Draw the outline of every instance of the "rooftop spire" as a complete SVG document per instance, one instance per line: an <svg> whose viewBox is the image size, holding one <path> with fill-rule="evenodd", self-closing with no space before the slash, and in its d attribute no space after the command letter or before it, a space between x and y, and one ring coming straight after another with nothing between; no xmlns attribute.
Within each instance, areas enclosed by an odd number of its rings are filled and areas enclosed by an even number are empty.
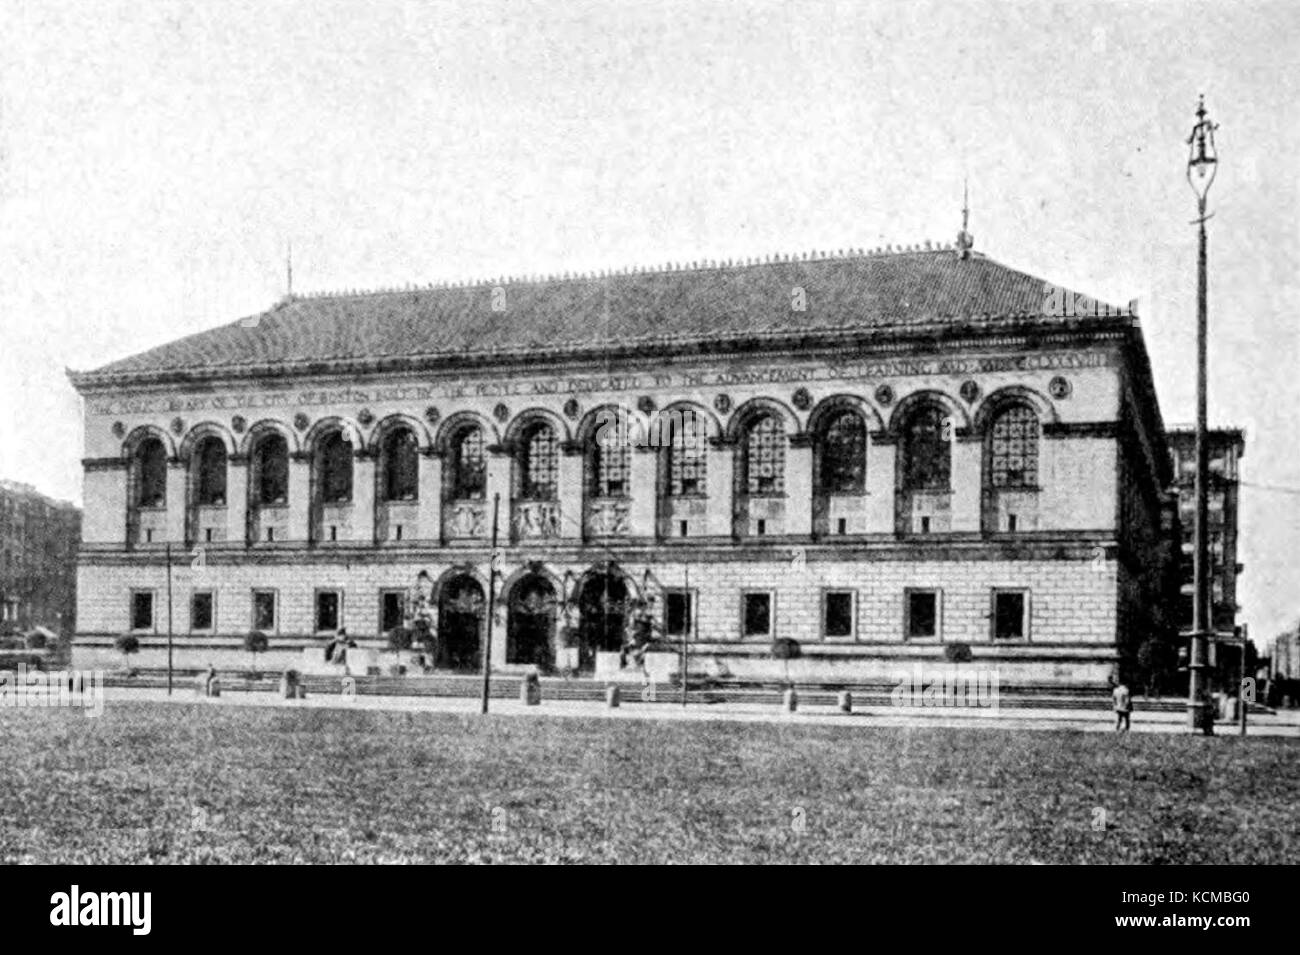
<svg viewBox="0 0 1300 955"><path fill-rule="evenodd" d="M964 259L969 258L971 248L973 247L974 237L968 230L969 214L968 189L968 179L964 179L963 192L962 226L957 238L956 247L960 258Z"/></svg>

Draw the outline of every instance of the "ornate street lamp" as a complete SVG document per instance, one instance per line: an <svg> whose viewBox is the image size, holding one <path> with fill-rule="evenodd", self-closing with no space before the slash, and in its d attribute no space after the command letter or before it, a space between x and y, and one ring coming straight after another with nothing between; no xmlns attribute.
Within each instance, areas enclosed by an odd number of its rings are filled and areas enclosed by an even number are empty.
<svg viewBox="0 0 1300 955"><path fill-rule="evenodd" d="M1197 344L1197 391L1194 553L1194 601L1189 666L1189 695L1187 704L1190 728L1194 733L1199 727L1207 735L1213 734L1213 716L1208 710L1205 676L1207 641L1212 636L1213 620L1210 602L1210 572L1208 539L1207 348L1207 237L1205 224L1209 217L1206 212L1208 192L1217 174L1218 160L1214 137L1217 126L1208 119L1202 95L1196 112L1197 120L1188 139L1189 151L1187 178L1197 198L1198 218L1192 223L1199 226Z"/></svg>

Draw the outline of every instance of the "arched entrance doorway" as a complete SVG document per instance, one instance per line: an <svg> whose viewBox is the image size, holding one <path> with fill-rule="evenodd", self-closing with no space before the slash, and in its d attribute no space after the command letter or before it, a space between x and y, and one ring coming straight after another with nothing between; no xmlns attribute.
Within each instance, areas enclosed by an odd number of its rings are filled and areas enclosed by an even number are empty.
<svg viewBox="0 0 1300 955"><path fill-rule="evenodd" d="M481 638L486 612L486 603L482 586L471 574L460 574L444 582L439 599L438 642L436 666L457 670L476 670L481 664Z"/></svg>
<svg viewBox="0 0 1300 955"><path fill-rule="evenodd" d="M508 607L506 662L510 664L533 664L545 670L553 666L553 644L556 620L556 599L555 588L545 576L531 572L519 580L511 590Z"/></svg>
<svg viewBox="0 0 1300 955"><path fill-rule="evenodd" d="M618 652L623 646L627 608L628 588L625 578L615 573L606 572L591 575L584 582L578 597L579 613L579 668L584 671L594 670L596 652Z"/></svg>

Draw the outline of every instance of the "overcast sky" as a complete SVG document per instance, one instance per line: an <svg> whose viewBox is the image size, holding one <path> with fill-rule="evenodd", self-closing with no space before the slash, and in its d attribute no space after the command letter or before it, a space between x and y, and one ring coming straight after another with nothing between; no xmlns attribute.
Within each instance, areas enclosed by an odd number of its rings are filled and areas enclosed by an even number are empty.
<svg viewBox="0 0 1300 955"><path fill-rule="evenodd" d="M1265 640L1300 616L1300 458L1293 423L1300 394L1300 177L1300 3L1044 3L474 2L87 2L0 0L0 474L80 502L80 402L63 376L265 308L284 293L284 245L293 239L296 290L307 291L951 239L959 226L962 177L969 174L975 248L1011 266L1116 302L1139 298L1165 420L1191 422L1194 412L1195 229L1193 197L1183 178L1187 135L1201 91L1220 128L1222 170L1211 197L1211 420L1246 427L1242 616Z"/></svg>

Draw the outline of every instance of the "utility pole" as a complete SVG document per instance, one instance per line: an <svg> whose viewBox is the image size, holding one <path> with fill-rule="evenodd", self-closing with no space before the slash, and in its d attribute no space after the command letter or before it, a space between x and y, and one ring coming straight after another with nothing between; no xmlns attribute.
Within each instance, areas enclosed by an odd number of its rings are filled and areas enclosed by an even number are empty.
<svg viewBox="0 0 1300 955"><path fill-rule="evenodd" d="M688 697L688 679L689 645L688 641L695 624L696 610L690 588L689 573L689 566L687 563L684 567L684 597L688 612L688 618L683 629L681 647L682 658L681 671L681 706L686 708Z"/></svg>
<svg viewBox="0 0 1300 955"><path fill-rule="evenodd" d="M491 550L489 564L488 613L482 660L481 714L487 714L489 710L491 655L496 591L497 557L500 493L494 494Z"/></svg>
<svg viewBox="0 0 1300 955"><path fill-rule="evenodd" d="M1189 666L1189 695L1187 704L1190 729L1194 734L1199 727L1206 735L1213 735L1213 714L1209 711L1206 697L1206 650L1213 626L1210 597L1210 571L1208 541L1208 483L1209 479L1207 425L1207 236L1206 229L1208 192L1217 172L1217 152L1214 142L1215 125L1208 120L1202 96L1196 113L1197 121L1188 140L1190 150L1186 174L1198 202L1198 218L1194 222L1199 228L1197 307L1197 390L1194 555L1194 601Z"/></svg>
<svg viewBox="0 0 1300 955"><path fill-rule="evenodd" d="M1247 666L1248 626L1243 624L1239 630L1240 642L1240 664L1238 694L1238 705L1239 733L1243 736L1247 735L1247 701L1246 696Z"/></svg>
<svg viewBox="0 0 1300 955"><path fill-rule="evenodd" d="M171 545L169 541L165 548L165 553L167 580L168 627L167 636L167 690L169 697L172 693L173 685L173 601Z"/></svg>

